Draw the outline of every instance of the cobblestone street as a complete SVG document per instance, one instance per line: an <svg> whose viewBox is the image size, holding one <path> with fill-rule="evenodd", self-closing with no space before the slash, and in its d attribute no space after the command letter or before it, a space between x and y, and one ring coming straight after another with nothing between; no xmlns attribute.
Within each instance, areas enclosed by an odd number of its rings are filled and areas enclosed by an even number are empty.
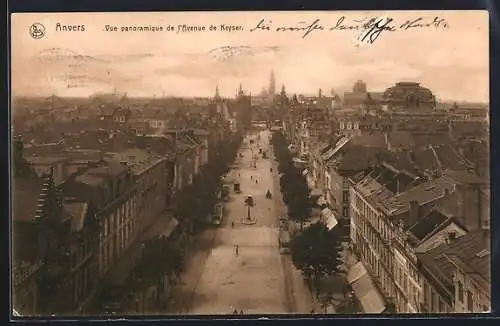
<svg viewBox="0 0 500 326"><path fill-rule="evenodd" d="M242 194L231 193L229 201L225 206L226 214L222 225L217 229L206 230L195 242L185 273L181 278L181 283L175 287L169 312L176 314L230 314L235 310L250 314L266 314L287 313L294 310L292 301L287 294L284 268L278 246L278 214L274 200L266 199L265 194L268 189L274 192L272 176L269 172L272 165L272 160L259 158L256 163L256 168L250 166L253 152L257 156L258 146L242 149L243 158L237 161L230 174L241 183ZM243 202L245 195L252 195L256 204L251 210L251 217L256 220L255 224L244 224L248 212ZM267 135L262 134L259 147L266 151L269 145ZM238 255L234 248L238 245Z"/></svg>

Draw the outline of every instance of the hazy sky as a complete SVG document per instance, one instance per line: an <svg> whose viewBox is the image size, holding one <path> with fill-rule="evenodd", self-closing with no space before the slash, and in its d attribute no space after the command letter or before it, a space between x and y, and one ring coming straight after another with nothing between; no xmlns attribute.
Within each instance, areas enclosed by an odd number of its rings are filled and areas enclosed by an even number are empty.
<svg viewBox="0 0 500 326"><path fill-rule="evenodd" d="M257 93L268 84L270 71L274 68L278 90L284 83L289 93L316 93L320 87L327 93L332 88L339 92L350 89L357 78L366 81L370 91L381 91L399 81L417 81L434 91L437 97L446 100L488 101L489 87L488 15L486 11L394 12L257 12L131 13L17 14L12 16L12 92L16 95L57 95L84 96L99 92L126 92L131 96L169 95L188 96L212 96L217 83L223 96L232 96L241 81L245 90ZM344 30L329 30L344 15L343 25L360 25L354 21L374 17L390 17L396 30L383 32L373 44L361 43L355 39L362 31ZM303 39L303 32L276 32L277 27L307 26L319 19L317 24L325 27L324 31L316 30ZM422 17L424 22L432 22L435 16L445 20L436 27L404 29L399 26L407 21ZM122 26L163 26L163 32L119 31ZM37 40L30 36L30 25L40 22L45 28L45 35ZM207 31L177 33L178 24L206 26ZM85 25L85 31L57 31L57 23L64 25ZM270 22L270 31L250 31L262 19ZM220 31L220 24L242 26L243 31ZM107 24L119 27L117 32L104 31ZM235 47L230 52L217 49L223 46ZM176 28L172 33L165 30L168 24ZM210 24L215 25L218 30L208 31Z"/></svg>

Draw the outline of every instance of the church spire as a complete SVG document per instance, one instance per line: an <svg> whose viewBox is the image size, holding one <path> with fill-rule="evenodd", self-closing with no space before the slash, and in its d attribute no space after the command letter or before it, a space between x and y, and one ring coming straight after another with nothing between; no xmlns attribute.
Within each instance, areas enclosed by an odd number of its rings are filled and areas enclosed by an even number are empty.
<svg viewBox="0 0 500 326"><path fill-rule="evenodd" d="M270 76L270 80L268 93L270 96L274 96L276 93L276 84L274 70L272 70Z"/></svg>
<svg viewBox="0 0 500 326"><path fill-rule="evenodd" d="M286 86L282 85L281 90L281 96L286 96L286 92L285 87Z"/></svg>
<svg viewBox="0 0 500 326"><path fill-rule="evenodd" d="M219 87L217 84L216 86L214 99L217 103L217 101L220 101L221 97L220 98Z"/></svg>
<svg viewBox="0 0 500 326"><path fill-rule="evenodd" d="M242 89L242 85L240 82L238 92L238 96L244 96L243 87Z"/></svg>

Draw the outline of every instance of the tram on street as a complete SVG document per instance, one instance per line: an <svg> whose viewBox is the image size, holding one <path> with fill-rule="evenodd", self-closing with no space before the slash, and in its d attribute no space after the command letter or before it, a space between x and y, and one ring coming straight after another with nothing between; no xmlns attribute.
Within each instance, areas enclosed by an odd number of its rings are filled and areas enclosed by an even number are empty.
<svg viewBox="0 0 500 326"><path fill-rule="evenodd" d="M216 226L220 226L222 223L224 215L224 206L220 203L219 203L215 205L212 214L212 224Z"/></svg>
<svg viewBox="0 0 500 326"><path fill-rule="evenodd" d="M279 233L279 245L280 253L283 254L289 254L290 252L290 243L291 241L290 236L288 231L281 229Z"/></svg>

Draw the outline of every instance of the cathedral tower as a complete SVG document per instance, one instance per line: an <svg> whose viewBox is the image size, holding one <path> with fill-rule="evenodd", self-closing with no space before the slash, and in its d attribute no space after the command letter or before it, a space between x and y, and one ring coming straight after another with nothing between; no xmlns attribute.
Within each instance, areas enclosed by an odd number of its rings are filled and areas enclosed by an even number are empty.
<svg viewBox="0 0 500 326"><path fill-rule="evenodd" d="M270 80L269 86L268 95L272 97L276 94L276 85L274 71L271 71Z"/></svg>

